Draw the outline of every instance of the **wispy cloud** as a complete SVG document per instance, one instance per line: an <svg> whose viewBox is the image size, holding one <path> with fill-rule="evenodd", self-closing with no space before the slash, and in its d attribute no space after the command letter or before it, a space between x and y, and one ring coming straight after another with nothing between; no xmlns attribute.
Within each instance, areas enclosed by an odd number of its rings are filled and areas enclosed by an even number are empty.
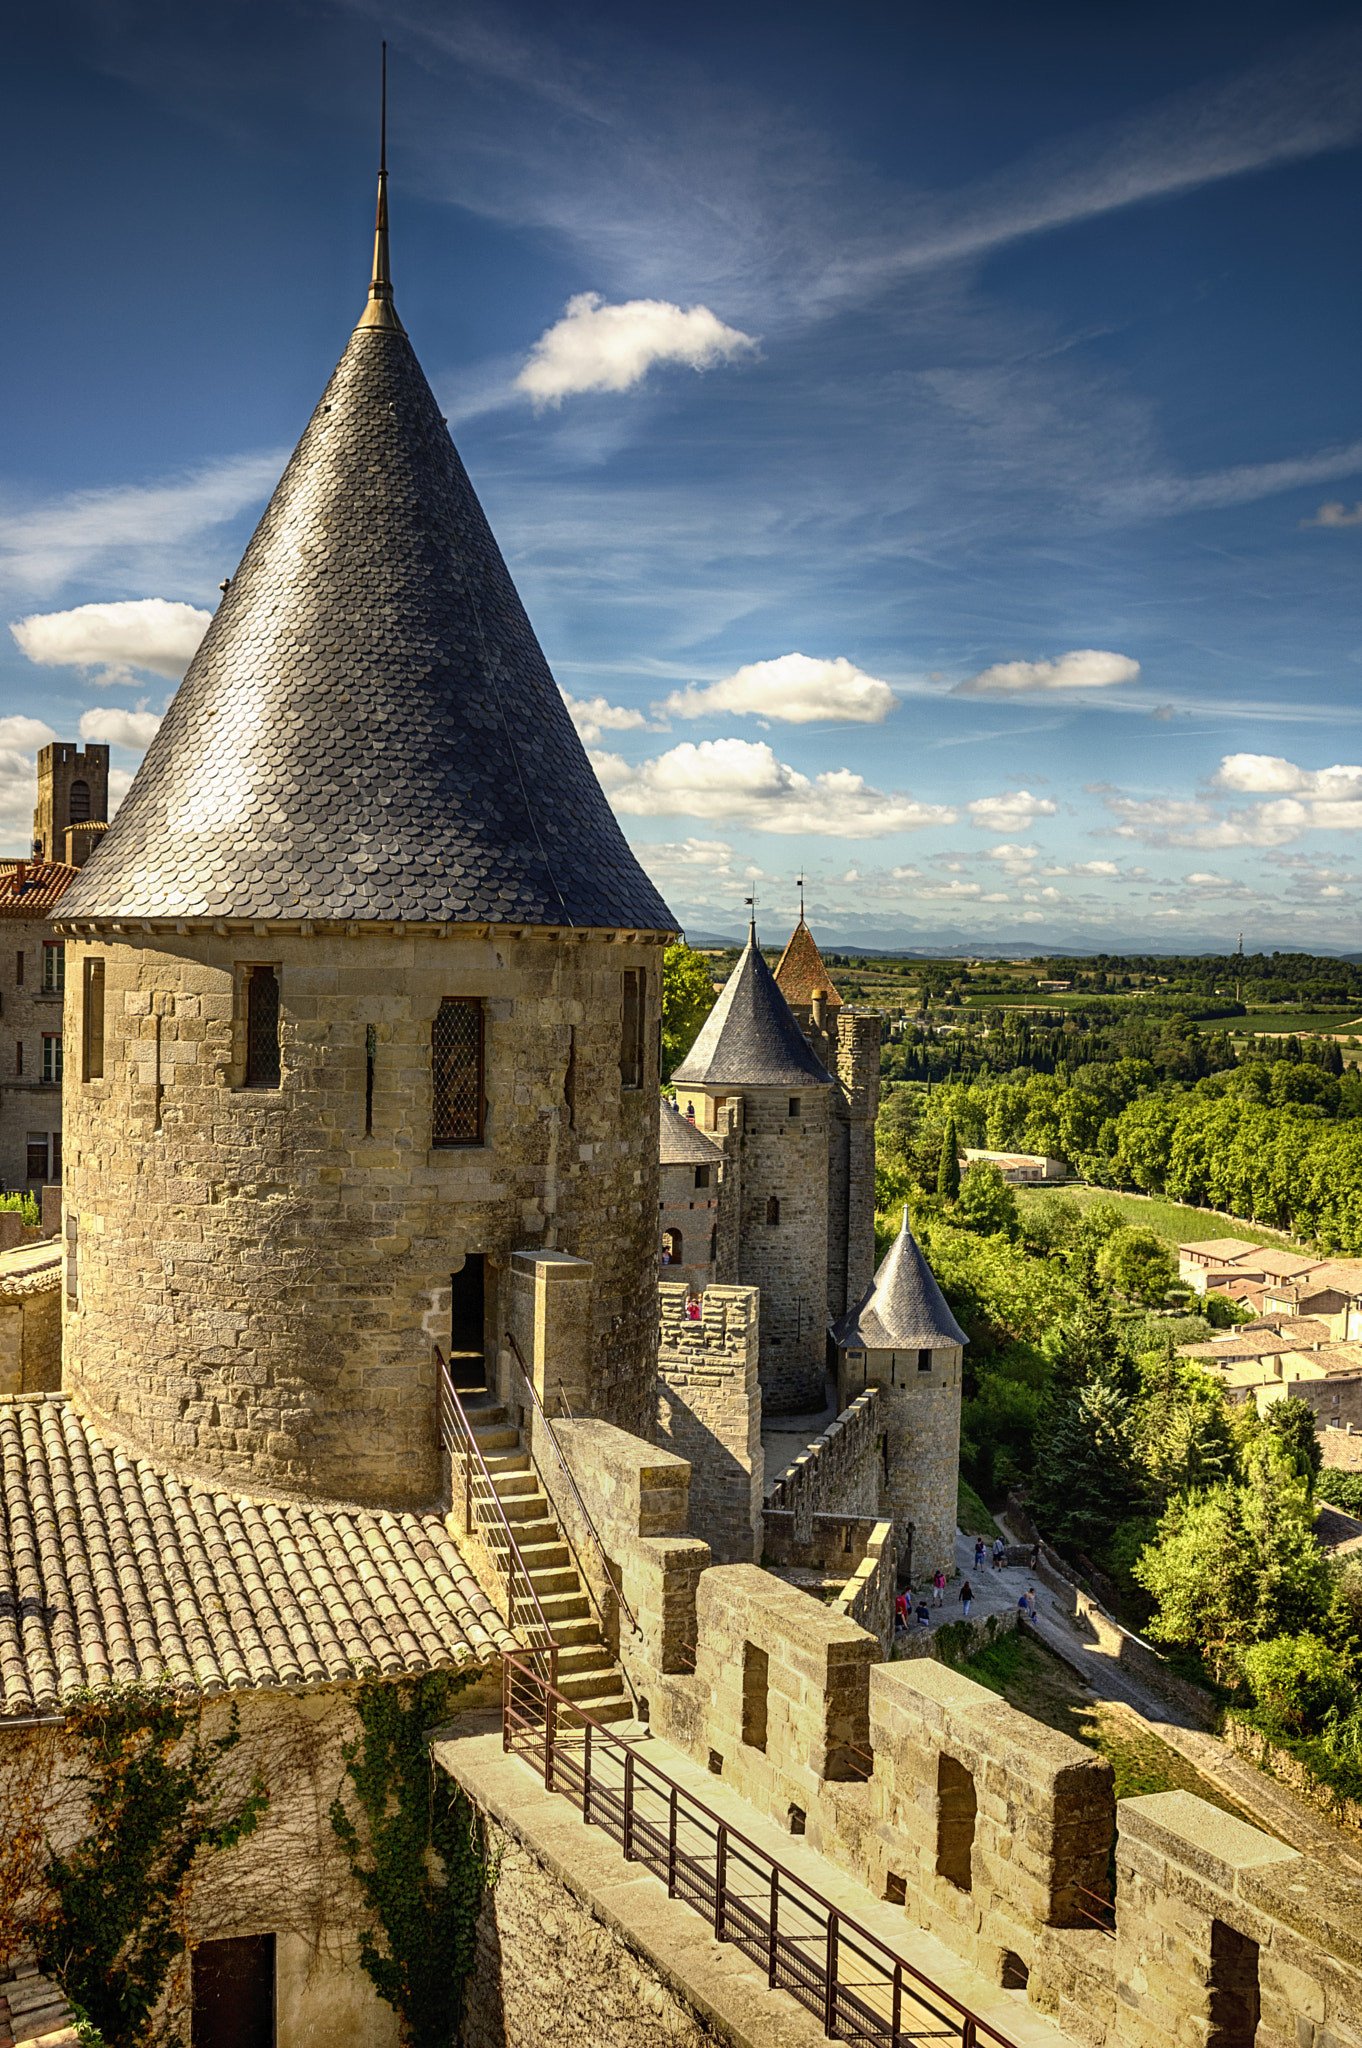
<svg viewBox="0 0 1362 2048"><path fill-rule="evenodd" d="M1357 502L1350 511L1342 502L1335 501L1322 504L1313 518L1304 519L1299 522L1301 526L1334 529L1362 526L1362 502Z"/></svg>
<svg viewBox="0 0 1362 2048"><path fill-rule="evenodd" d="M1097 650L1076 650L1051 659L1009 661L996 663L954 686L952 695L1008 695L1102 689L1139 680L1140 663L1128 656Z"/></svg>

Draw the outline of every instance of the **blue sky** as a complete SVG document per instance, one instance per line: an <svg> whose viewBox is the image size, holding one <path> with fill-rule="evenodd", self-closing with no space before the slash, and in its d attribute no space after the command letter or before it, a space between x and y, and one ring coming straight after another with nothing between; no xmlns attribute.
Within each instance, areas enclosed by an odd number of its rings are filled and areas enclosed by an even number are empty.
<svg viewBox="0 0 1362 2048"><path fill-rule="evenodd" d="M672 8L455 5L57 5L11 32L0 92L12 209L0 461L0 844L24 850L35 747L51 734L109 739L124 786L362 305L372 224L377 39L389 37L393 249L398 305L622 822L679 917L693 929L735 931L754 888L772 938L788 926L802 870L813 923L831 942L1058 945L1361 947L1362 687L1361 28L1352 6L705 5Z"/></svg>

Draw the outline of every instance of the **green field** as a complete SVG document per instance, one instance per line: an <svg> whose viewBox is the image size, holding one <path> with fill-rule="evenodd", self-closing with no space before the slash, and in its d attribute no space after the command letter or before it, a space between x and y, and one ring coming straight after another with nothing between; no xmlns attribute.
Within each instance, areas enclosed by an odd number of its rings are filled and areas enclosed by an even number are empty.
<svg viewBox="0 0 1362 2048"><path fill-rule="evenodd" d="M1259 1225L1181 1205L1164 1199L1086 1187L1066 1190L1084 1209L1099 1201L1120 1207L1129 1222L1153 1230L1172 1245L1215 1238L1236 1237L1256 1244L1281 1246L1291 1250L1300 1248L1289 1235ZM1021 1205L1041 1198L1046 1190L1038 1187L1022 1187L1014 1190Z"/></svg>
<svg viewBox="0 0 1362 2048"><path fill-rule="evenodd" d="M1313 1011L1283 1008L1279 1010L1251 1008L1245 1018L1230 1020L1228 1027L1238 1036L1251 1033L1267 1033L1275 1036L1362 1033L1362 1017L1356 1008Z"/></svg>

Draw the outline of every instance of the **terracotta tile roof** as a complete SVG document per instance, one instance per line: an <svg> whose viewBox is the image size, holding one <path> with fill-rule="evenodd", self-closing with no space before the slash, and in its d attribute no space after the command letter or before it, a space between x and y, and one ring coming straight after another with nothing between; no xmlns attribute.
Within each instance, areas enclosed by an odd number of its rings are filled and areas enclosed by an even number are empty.
<svg viewBox="0 0 1362 2048"><path fill-rule="evenodd" d="M783 953L775 972L775 981L790 1004L810 1005L815 991L822 990L826 994L828 1011L842 1007L843 1000L833 983L809 928L801 917Z"/></svg>
<svg viewBox="0 0 1362 2048"><path fill-rule="evenodd" d="M1184 1242L1176 1248L1183 1257L1215 1264L1229 1263L1241 1256L1255 1252L1260 1248L1251 1242L1234 1238L1221 1238Z"/></svg>
<svg viewBox="0 0 1362 2048"><path fill-rule="evenodd" d="M77 867L48 861L30 860L23 862L0 862L0 917L17 920L47 920L54 916L58 902L80 871Z"/></svg>
<svg viewBox="0 0 1362 2048"><path fill-rule="evenodd" d="M60 1284L63 1245L60 1239L50 1238L37 1240L15 1246L0 1255L0 1298L10 1298L49 1291Z"/></svg>
<svg viewBox="0 0 1362 2048"><path fill-rule="evenodd" d="M436 1514L382 1512L347 1503L278 1501L218 1493L107 1446L62 1393L0 1399L0 1718L54 1712L80 1686L167 1678L184 1691L212 1695L253 1687L267 1689L487 1663L515 1645Z"/></svg>

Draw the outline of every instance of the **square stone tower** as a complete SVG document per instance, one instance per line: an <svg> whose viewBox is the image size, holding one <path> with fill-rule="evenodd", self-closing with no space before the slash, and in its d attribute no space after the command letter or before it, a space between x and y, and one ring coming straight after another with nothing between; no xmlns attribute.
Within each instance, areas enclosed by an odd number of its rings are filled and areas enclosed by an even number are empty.
<svg viewBox="0 0 1362 2048"><path fill-rule="evenodd" d="M88 744L83 751L71 742L54 742L41 749L37 757L38 799L33 818L33 855L44 860L81 866L100 833L89 828L108 825L109 746ZM67 834L74 834L74 844L68 853Z"/></svg>

